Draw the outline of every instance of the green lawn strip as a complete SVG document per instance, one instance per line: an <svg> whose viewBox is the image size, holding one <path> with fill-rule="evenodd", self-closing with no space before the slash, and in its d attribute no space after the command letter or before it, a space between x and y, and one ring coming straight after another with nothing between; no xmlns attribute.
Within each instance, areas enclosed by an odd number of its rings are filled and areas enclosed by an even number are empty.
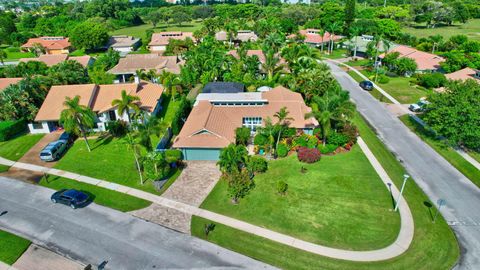
<svg viewBox="0 0 480 270"><path fill-rule="evenodd" d="M377 83L379 86L394 98L401 103L404 104L416 103L421 97L425 97L428 93L427 91L422 88L417 86L410 82L411 78L401 77L389 77L389 82L385 84ZM366 70L362 70L361 73L371 79L372 74Z"/></svg>
<svg viewBox="0 0 480 270"><path fill-rule="evenodd" d="M388 103L391 103L386 97L382 95L382 93L375 88L374 88L370 91L368 91L374 98L380 101ZM347 71L347 72L352 78L358 82L364 81L364 79L354 71L350 70L351 71Z"/></svg>
<svg viewBox="0 0 480 270"><path fill-rule="evenodd" d="M365 66L369 64L371 60L367 59L361 59L357 60L354 60L346 62L344 63L346 64L353 67Z"/></svg>
<svg viewBox="0 0 480 270"><path fill-rule="evenodd" d="M89 184L57 176L50 175L46 179L42 178L39 185L56 190L65 189L74 189L79 190L89 195L95 203L101 205L121 211L126 212L141 209L149 206L151 202L129 195L107 189Z"/></svg>
<svg viewBox="0 0 480 270"><path fill-rule="evenodd" d="M324 49L323 57L330 59L339 59L343 58L348 57L348 54L346 49L339 49L333 50L331 54L327 54L326 51L326 46Z"/></svg>
<svg viewBox="0 0 480 270"><path fill-rule="evenodd" d="M161 102L162 109L158 117L162 118L166 123L171 123L178 110L180 104L180 100L178 97L174 102L169 95L164 94L163 96L162 94L162 104Z"/></svg>
<svg viewBox="0 0 480 270"><path fill-rule="evenodd" d="M480 19L470 19L467 23L463 24L458 24L450 26L438 26L434 28L426 28L425 24L421 25L417 25L416 27L407 27L403 28L404 32L412 34L420 38L426 38L430 36L433 36L438 34L442 36L447 40L449 38L454 35L462 35L460 34L466 35L471 39L475 40L480 41L480 35L478 34L480 31Z"/></svg>
<svg viewBox="0 0 480 270"><path fill-rule="evenodd" d="M0 173L8 171L10 167L5 165L0 164Z"/></svg>
<svg viewBox="0 0 480 270"><path fill-rule="evenodd" d="M255 187L237 206L231 203L228 194L226 181L220 181L202 204L202 208L239 219L311 242L332 247L356 250L373 250L385 247L393 243L398 234L400 220L397 213L390 211L391 205L391 197L377 174L359 147L355 146L352 151L334 156L323 156L319 162L312 164L300 163L295 154L285 158L270 162L268 171L255 177ZM276 185L279 180L285 181L288 185L288 193L285 197L277 194ZM301 173L301 167L308 169L307 173Z"/></svg>
<svg viewBox="0 0 480 270"><path fill-rule="evenodd" d="M109 34L113 35L127 35L136 37L141 38L144 40L146 39L146 31L150 29L156 32L172 31L193 32L201 28L202 26L201 22L191 21L193 22L185 23L183 25L165 24L157 24L157 28L153 28L153 24L146 24L135 26L123 28L114 31Z"/></svg>
<svg viewBox="0 0 480 270"><path fill-rule="evenodd" d="M29 52L10 52L7 50L4 51L7 53L7 58L3 60L6 62L11 61L17 61L22 58L35 58L35 56L33 53Z"/></svg>
<svg viewBox="0 0 480 270"><path fill-rule="evenodd" d="M409 117L409 115L404 115L398 118L409 128L415 133L425 142L429 145L442 156L458 170L468 178L476 185L480 187L480 171L474 166L466 160L451 147L447 145L443 142L434 138L427 133L422 126Z"/></svg>
<svg viewBox="0 0 480 270"><path fill-rule="evenodd" d="M17 161L32 147L45 135L43 134L24 134L17 137L4 142L0 142L0 156L10 160Z"/></svg>
<svg viewBox="0 0 480 270"><path fill-rule="evenodd" d="M30 241L5 231L0 230L0 261L1 261L9 265L13 265L17 260L27 249L31 243Z"/></svg>
<svg viewBox="0 0 480 270"><path fill-rule="evenodd" d="M387 269L395 270L412 269L451 269L459 257L459 248L453 233L441 216L437 219L436 224L432 223L432 216L435 212L434 208L429 208L425 202L430 202L427 197L413 181L409 181L404 194L413 215L415 224L415 232L414 239L408 250L403 254L390 260L375 262L356 262L337 260L313 254L277 243L260 237L237 230L217 223L215 229L208 235L208 240L227 248L284 269L353 269L357 270L368 269L382 270ZM393 154L387 149L362 118L356 117L356 121L362 137L394 182L397 187L401 185L405 171ZM205 239L204 225L212 222L194 216L191 225L192 235Z"/></svg>
<svg viewBox="0 0 480 270"><path fill-rule="evenodd" d="M468 154L477 161L480 162L480 154L479 152L469 151Z"/></svg>

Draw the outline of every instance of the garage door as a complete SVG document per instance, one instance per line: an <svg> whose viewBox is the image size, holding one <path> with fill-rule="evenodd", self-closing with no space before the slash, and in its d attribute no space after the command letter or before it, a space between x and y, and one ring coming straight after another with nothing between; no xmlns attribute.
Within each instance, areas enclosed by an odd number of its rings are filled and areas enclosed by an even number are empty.
<svg viewBox="0 0 480 270"><path fill-rule="evenodd" d="M184 148L183 150L182 148L183 156L184 160L217 160L219 159L220 149L208 149L188 148Z"/></svg>

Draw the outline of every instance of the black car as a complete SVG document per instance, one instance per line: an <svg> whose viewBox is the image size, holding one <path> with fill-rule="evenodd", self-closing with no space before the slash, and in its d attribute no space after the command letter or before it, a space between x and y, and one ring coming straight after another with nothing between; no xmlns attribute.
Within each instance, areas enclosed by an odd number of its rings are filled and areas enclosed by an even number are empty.
<svg viewBox="0 0 480 270"><path fill-rule="evenodd" d="M360 82L359 85L361 88L367 91L369 91L373 90L373 86L374 87L372 82L367 80Z"/></svg>
<svg viewBox="0 0 480 270"><path fill-rule="evenodd" d="M68 132L63 132L59 138L58 141L61 141L68 145L72 145L77 138L77 136L75 134L67 133Z"/></svg>
<svg viewBox="0 0 480 270"><path fill-rule="evenodd" d="M73 209L83 206L88 202L89 196L86 194L77 190L73 189L62 189L62 190L55 192L51 197L51 201L54 203L61 203L67 205L68 205Z"/></svg>

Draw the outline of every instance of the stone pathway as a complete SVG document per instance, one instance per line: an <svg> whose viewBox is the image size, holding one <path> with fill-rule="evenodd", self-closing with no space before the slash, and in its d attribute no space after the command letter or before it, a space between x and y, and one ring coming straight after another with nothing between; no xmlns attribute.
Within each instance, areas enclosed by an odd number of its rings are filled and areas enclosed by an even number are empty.
<svg viewBox="0 0 480 270"><path fill-rule="evenodd" d="M40 160L39 155L40 153L47 144L54 141L58 139L62 132L53 132L48 134L47 134L41 139L28 151L17 161L19 162L38 165L46 167L51 168L57 163L55 162L45 162ZM43 173L27 171L12 167L6 172L2 173L2 176L18 179L24 180L32 183L36 183L43 177Z"/></svg>
<svg viewBox="0 0 480 270"><path fill-rule="evenodd" d="M80 270L84 269L84 266L78 263L64 257L56 253L36 245L32 244L19 259L15 262L13 266L18 270L33 270L31 269L40 270Z"/></svg>
<svg viewBox="0 0 480 270"><path fill-rule="evenodd" d="M29 164L11 161L0 157L0 164L38 172L44 172L52 175L56 175L99 186L147 200L159 205L190 215L194 215L249 233L292 247L323 256L344 260L369 262L387 260L398 256L404 253L408 248L413 238L414 230L414 222L409 208L403 197L400 198L399 207L399 211L401 219L401 225L399 234L396 240L389 246L378 250L364 251L355 251L332 248L308 242L233 218L206 210L181 202L125 186L85 176L70 172ZM377 160L359 136L358 143L388 189L388 184L392 182ZM399 191L393 183L391 186L392 197L398 198Z"/></svg>
<svg viewBox="0 0 480 270"><path fill-rule="evenodd" d="M220 178L221 174L214 161L187 161L186 166L178 178L161 196L167 198L193 206L199 206L203 202ZM146 208L130 212L135 216L185 233L190 234L191 215L169 208L157 204L153 204Z"/></svg>

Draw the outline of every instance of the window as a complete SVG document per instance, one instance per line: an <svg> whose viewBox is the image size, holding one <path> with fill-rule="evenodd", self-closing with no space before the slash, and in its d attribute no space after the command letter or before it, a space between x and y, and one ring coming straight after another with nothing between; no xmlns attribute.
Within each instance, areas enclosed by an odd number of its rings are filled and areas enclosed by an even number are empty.
<svg viewBox="0 0 480 270"><path fill-rule="evenodd" d="M109 112L108 110L109 119L112 121L116 121L116 116L115 111L111 110Z"/></svg>
<svg viewBox="0 0 480 270"><path fill-rule="evenodd" d="M34 123L32 124L33 128L34 129L43 129L43 124L41 123Z"/></svg>
<svg viewBox="0 0 480 270"><path fill-rule="evenodd" d="M243 127L248 127L252 132L256 131L256 128L262 125L262 118L260 117L245 117L242 119L242 123Z"/></svg>

